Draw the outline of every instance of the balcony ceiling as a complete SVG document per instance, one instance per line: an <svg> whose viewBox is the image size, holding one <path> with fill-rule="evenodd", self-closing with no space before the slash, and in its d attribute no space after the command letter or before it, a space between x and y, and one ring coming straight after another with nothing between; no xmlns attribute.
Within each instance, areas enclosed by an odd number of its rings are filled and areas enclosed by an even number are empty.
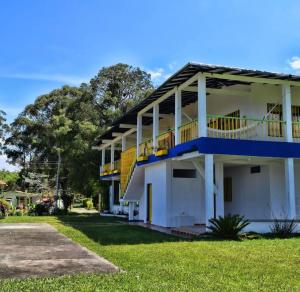
<svg viewBox="0 0 300 292"><path fill-rule="evenodd" d="M117 132L124 133L129 129L120 128L118 124L136 124L137 117L137 113L148 105L159 98L164 94L173 89L174 87L179 86L199 72L204 73L209 73L226 74L251 77L271 79L294 81L300 81L300 76L263 71L228 67L211 65L196 63L189 63L182 68L170 77L149 96L142 101L121 117L114 122L110 129L107 130L104 134L99 137L95 143L96 145L100 145L102 139L113 139L112 132ZM220 88L240 84L250 84L249 82L237 81L215 78L206 78L206 84L207 88ZM163 101L160 105L160 113L174 113L174 95ZM196 101L197 99L197 92L192 92L182 91L182 106L185 106ZM152 117L143 117L143 124L147 125L152 123ZM197 86L197 82L193 82L192 86Z"/></svg>

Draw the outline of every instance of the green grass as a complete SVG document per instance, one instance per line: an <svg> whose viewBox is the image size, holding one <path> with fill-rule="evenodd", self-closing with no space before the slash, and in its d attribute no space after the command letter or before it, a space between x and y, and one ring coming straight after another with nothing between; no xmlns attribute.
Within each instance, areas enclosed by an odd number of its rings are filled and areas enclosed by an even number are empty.
<svg viewBox="0 0 300 292"><path fill-rule="evenodd" d="M109 260L120 267L124 272L113 275L80 275L51 278L0 281L0 291L138 291L200 291L300 291L300 238L280 239L262 239L239 241L212 241L206 240L190 241L147 230L139 227L120 224L118 219L95 216L82 215L82 216L46 217L10 217L0 222L47 222L51 224L68 237Z"/></svg>

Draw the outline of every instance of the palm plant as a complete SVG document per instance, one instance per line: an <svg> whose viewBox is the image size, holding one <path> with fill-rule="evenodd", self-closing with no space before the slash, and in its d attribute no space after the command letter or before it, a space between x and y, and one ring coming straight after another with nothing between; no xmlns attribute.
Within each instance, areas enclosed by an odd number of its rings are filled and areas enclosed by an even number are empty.
<svg viewBox="0 0 300 292"><path fill-rule="evenodd" d="M211 231L214 236L225 239L238 239L241 232L244 228L250 224L250 221L244 218L244 216L236 215L232 215L231 214L224 216L225 217L220 216L217 218L213 218L209 220L209 221L211 225L207 227L211 230Z"/></svg>

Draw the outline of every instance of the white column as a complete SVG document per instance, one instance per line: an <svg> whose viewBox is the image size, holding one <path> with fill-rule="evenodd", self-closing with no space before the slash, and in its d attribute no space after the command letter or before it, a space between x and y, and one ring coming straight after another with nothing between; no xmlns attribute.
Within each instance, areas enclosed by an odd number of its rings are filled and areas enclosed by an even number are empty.
<svg viewBox="0 0 300 292"><path fill-rule="evenodd" d="M129 202L128 211L128 220L130 221L134 220L134 202Z"/></svg>
<svg viewBox="0 0 300 292"><path fill-rule="evenodd" d="M292 117L291 106L292 108L291 101L291 90L290 85L287 84L282 86L282 94L283 114L283 118L285 122L285 140L288 142L293 142L292 127Z"/></svg>
<svg viewBox="0 0 300 292"><path fill-rule="evenodd" d="M286 159L285 160L285 186L287 202L287 213L288 219L295 219L296 215L296 205L295 188L294 167L294 159L292 158L288 158Z"/></svg>
<svg viewBox="0 0 300 292"><path fill-rule="evenodd" d="M159 105L155 105L153 108L153 140L153 149L157 148L158 144L157 139L158 134L159 136Z"/></svg>
<svg viewBox="0 0 300 292"><path fill-rule="evenodd" d="M103 150L102 148L101 155L101 165L104 166L105 162L105 150L106 152L105 147Z"/></svg>
<svg viewBox="0 0 300 292"><path fill-rule="evenodd" d="M295 186L294 163L293 158L285 158L285 186L287 202L287 215L289 219L294 219L296 216L296 203ZM289 84L282 85L282 94L283 114L283 118L285 122L285 140L288 142L293 142L292 123L292 113L291 106L292 108L291 93L291 89Z"/></svg>
<svg viewBox="0 0 300 292"><path fill-rule="evenodd" d="M224 216L224 172L223 163L221 162L216 162L215 165L215 182L217 190L216 197L216 216Z"/></svg>
<svg viewBox="0 0 300 292"><path fill-rule="evenodd" d="M110 199L109 197L110 201L109 203L110 207L110 212L113 213L114 199L114 181L112 180L111 188Z"/></svg>
<svg viewBox="0 0 300 292"><path fill-rule="evenodd" d="M198 78L198 136L201 137L206 137L207 135L207 120L206 115L207 117L206 108L206 80L205 76L201 75Z"/></svg>
<svg viewBox="0 0 300 292"><path fill-rule="evenodd" d="M182 123L182 102L181 91L177 90L176 89L175 96L175 145L177 145L181 143L180 127Z"/></svg>
<svg viewBox="0 0 300 292"><path fill-rule="evenodd" d="M121 146L123 152L124 151L126 150L126 136L122 136L121 142Z"/></svg>
<svg viewBox="0 0 300 292"><path fill-rule="evenodd" d="M211 154L205 154L205 218L206 226L210 226L209 219L210 219L214 217L214 180L213 159L213 155Z"/></svg>
<svg viewBox="0 0 300 292"><path fill-rule="evenodd" d="M137 154L137 158L140 154L140 149L139 145L141 144L142 140L142 115L138 115L137 118L137 138L136 142L137 144L137 148L136 152Z"/></svg>
<svg viewBox="0 0 300 292"><path fill-rule="evenodd" d="M115 169L114 168L114 154L115 150L114 152L115 148L115 145L113 144L111 144L111 161L110 159L111 166L111 170Z"/></svg>

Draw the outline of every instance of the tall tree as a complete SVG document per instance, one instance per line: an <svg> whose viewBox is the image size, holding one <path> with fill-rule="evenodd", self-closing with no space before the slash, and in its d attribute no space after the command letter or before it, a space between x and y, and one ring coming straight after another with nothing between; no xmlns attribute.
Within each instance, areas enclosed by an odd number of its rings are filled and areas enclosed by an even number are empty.
<svg viewBox="0 0 300 292"><path fill-rule="evenodd" d="M3 144L4 144L3 142L5 137L5 133L8 129L8 125L6 123L6 117L5 119L6 113L2 110L0 108L0 156L2 153L4 148Z"/></svg>
<svg viewBox="0 0 300 292"><path fill-rule="evenodd" d="M96 77L91 80L90 84L83 84L79 87L73 87L65 86L37 98L34 103L27 106L11 125L10 135L6 140L7 149L6 154L11 161L20 164L23 168L20 175L25 179L32 173L37 173L49 176L49 181L53 188L57 164L58 152L60 152L62 160L60 176L60 183L63 189L90 195L99 190L98 170L100 154L91 148L97 136L106 129L112 120L127 110L153 89L149 74L139 69L123 64L117 65L101 69Z"/></svg>
<svg viewBox="0 0 300 292"><path fill-rule="evenodd" d="M153 87L150 74L138 68L125 64L120 63L109 67L103 67L94 78L92 78L90 82L92 91L95 97L99 107L99 110L102 114L102 125L109 123L117 117L125 113L135 104L153 91Z"/></svg>

